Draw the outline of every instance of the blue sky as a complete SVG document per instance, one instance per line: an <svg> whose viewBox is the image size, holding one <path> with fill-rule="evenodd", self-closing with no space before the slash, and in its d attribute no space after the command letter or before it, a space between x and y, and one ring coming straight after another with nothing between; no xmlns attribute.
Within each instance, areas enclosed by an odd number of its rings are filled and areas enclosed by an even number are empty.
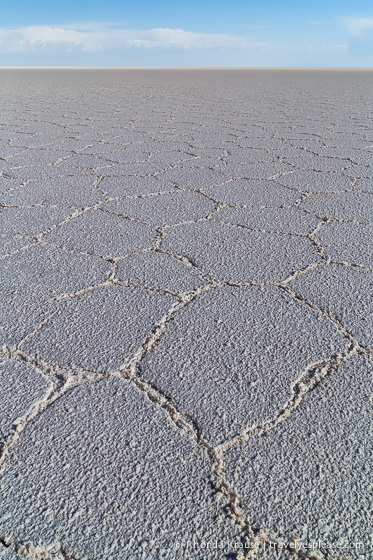
<svg viewBox="0 0 373 560"><path fill-rule="evenodd" d="M373 1L317 0L310 1L298 0L228 0L187 0L183 3L172 0L121 0L94 0L87 2L68 0L61 2L20 0L2 4L0 20L0 66L202 66L334 66L373 67Z"/></svg>

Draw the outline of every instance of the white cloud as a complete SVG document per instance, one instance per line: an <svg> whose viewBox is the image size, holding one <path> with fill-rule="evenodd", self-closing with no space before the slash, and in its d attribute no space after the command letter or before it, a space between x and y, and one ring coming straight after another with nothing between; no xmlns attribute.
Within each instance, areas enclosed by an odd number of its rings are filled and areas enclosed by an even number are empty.
<svg viewBox="0 0 373 560"><path fill-rule="evenodd" d="M348 45L340 44L333 44L331 45L307 45L307 51L315 53L320 53L333 51L348 52Z"/></svg>
<svg viewBox="0 0 373 560"><path fill-rule="evenodd" d="M13 53L22 53L44 51L51 49L55 50L72 51L76 50L87 51L97 51L120 47L129 48L175 48L184 49L199 48L204 49L220 47L232 48L237 47L254 47L259 48L267 46L267 43L250 41L248 38L226 34L204 33L196 33L180 29L158 28L146 30L134 30L115 27L111 24L94 23L90 22L82 24L71 24L52 26L45 25L21 27L12 29L0 28L0 52Z"/></svg>
<svg viewBox="0 0 373 560"><path fill-rule="evenodd" d="M342 23L344 27L350 35L355 36L359 36L363 34L368 31L373 31L373 17L347 17L342 19Z"/></svg>

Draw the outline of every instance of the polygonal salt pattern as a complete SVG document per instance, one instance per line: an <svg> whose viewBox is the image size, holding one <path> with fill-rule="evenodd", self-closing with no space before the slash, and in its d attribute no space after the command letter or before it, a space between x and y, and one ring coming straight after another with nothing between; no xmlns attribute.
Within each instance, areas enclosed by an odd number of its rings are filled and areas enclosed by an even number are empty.
<svg viewBox="0 0 373 560"><path fill-rule="evenodd" d="M372 77L368 70L137 70L3 70L2 74L0 132L0 362L2 454L0 458L0 558L127 560L242 558L246 544L258 544L258 560L294 560L314 554L309 547L293 553L293 542L321 539L316 557L331 560L365 560L372 556L369 541L371 517L369 410L371 403L371 337L373 135L370 130ZM343 541L362 543L363 548L327 548Z"/></svg>

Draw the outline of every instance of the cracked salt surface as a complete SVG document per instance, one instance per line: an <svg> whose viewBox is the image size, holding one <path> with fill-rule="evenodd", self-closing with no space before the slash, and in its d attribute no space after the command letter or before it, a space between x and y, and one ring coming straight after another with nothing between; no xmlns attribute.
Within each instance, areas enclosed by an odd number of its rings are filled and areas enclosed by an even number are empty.
<svg viewBox="0 0 373 560"><path fill-rule="evenodd" d="M371 428L370 420L372 412L371 391L371 381L373 362L371 357L357 356L340 366L335 381L330 377L304 397L303 405L288 420L269 433L266 437L251 441L244 448L237 447L226 454L227 479L233 482L242 497L244 506L251 512L254 525L270 527L278 537L286 542L288 536L295 535L302 541L311 540L316 533L322 541L334 544L347 539L351 542L364 542L371 528L371 486L368 473L372 466L372 446L365 436ZM288 476L290 467L293 476ZM362 549L361 558L366 558Z"/></svg>
<svg viewBox="0 0 373 560"><path fill-rule="evenodd" d="M317 238L324 247L332 260L339 262L367 267L373 267L373 224L369 224L351 223L352 224L332 222L325 225L317 235Z"/></svg>
<svg viewBox="0 0 373 560"><path fill-rule="evenodd" d="M304 269L312 263L319 263L323 259L310 239L281 234L251 230L235 226L231 224L219 223L215 220L189 224L167 229L164 238L161 242L161 248L188 257L199 268L218 282L231 282L235 284L277 282L283 281L297 271Z"/></svg>
<svg viewBox="0 0 373 560"><path fill-rule="evenodd" d="M224 185L204 191L209 196L217 201L227 204L228 206L267 207L280 207L285 205L292 206L300 199L300 193L289 189L279 188L278 184L272 181L258 180L254 179L250 180L246 179L236 179Z"/></svg>
<svg viewBox="0 0 373 560"><path fill-rule="evenodd" d="M221 507L210 488L211 468L209 457L197 443L178 430L166 413L127 380L112 378L73 389L27 426L23 436L24 447L27 451L27 465L21 447L16 451L11 465L4 477L4 483L9 489L3 503L3 531L12 531L17 527L17 540L44 547L54 541L57 550L63 548L68 558L72 555L82 558L136 558L143 554L144 558L176 557L175 543L185 535L198 541L216 538L217 517L221 539L239 539L239 529L222 516ZM23 508L17 507L16 494L22 492ZM45 463L53 465L53 473L45 468ZM205 558L215 558L210 552Z"/></svg>
<svg viewBox="0 0 373 560"><path fill-rule="evenodd" d="M2 409L0 415L0 448L3 446L4 442L17 424L21 422L23 417L25 417L34 403L44 397L46 393L51 390L52 383L43 373L29 363L15 362L6 358L0 358L0 389L2 396Z"/></svg>
<svg viewBox="0 0 373 560"><path fill-rule="evenodd" d="M52 363L56 362L70 367L75 365L101 372L109 372L117 369L131 361L149 333L177 300L168 294L153 292L145 289L119 286L102 286L71 299L66 299L55 304L53 317L41 328L37 336L26 341L23 346L26 352L40 356Z"/></svg>
<svg viewBox="0 0 373 560"><path fill-rule="evenodd" d="M81 176L73 178L71 177L65 178L46 179L41 181L31 181L25 186L10 191L2 197L2 204L10 206L26 206L36 205L49 206L53 205L57 206L81 208L93 206L98 202L102 200L102 193L94 187L96 179L91 176Z"/></svg>
<svg viewBox="0 0 373 560"><path fill-rule="evenodd" d="M137 223L128 219L124 219L119 216L103 212L96 209L89 209L71 222L67 222L59 228L54 230L45 236L45 241L53 243L69 248L96 255L105 255L109 257L122 256L141 250L152 247L156 238L156 229L142 223Z"/></svg>
<svg viewBox="0 0 373 560"><path fill-rule="evenodd" d="M189 264L175 258L171 255L157 251L151 253L149 252L131 256L119 261L116 270L116 276L120 282L138 285L145 285L151 288L167 291L181 295L184 293L193 292L199 288L203 287L205 283L201 277Z"/></svg>
<svg viewBox="0 0 373 560"><path fill-rule="evenodd" d="M214 218L215 221L220 221L224 223L240 225L251 229L255 229L265 231L289 233L304 235L311 234L319 223L316 217L300 211L296 208L247 208L243 209L237 208L222 208L218 214Z"/></svg>
<svg viewBox="0 0 373 560"><path fill-rule="evenodd" d="M161 203L158 208L154 203L154 197L136 198L114 201L104 205L102 208L118 215L128 216L130 218L135 219L153 226L162 227L179 223L193 221L206 217L215 209L216 205L212 202L200 194L193 192L182 192L178 191L170 194L166 193L159 199Z"/></svg>
<svg viewBox="0 0 373 560"><path fill-rule="evenodd" d="M211 291L192 302L175 316L161 339L143 360L140 367L141 375L158 387L176 403L177 408L185 411L195 419L205 435L216 445L229 440L244 431L251 425L276 415L286 405L296 381L309 364L325 360L331 355L347 349L346 341L333 325L324 323L324 317L275 287L228 288Z"/></svg>
<svg viewBox="0 0 373 560"><path fill-rule="evenodd" d="M2 397L0 417L0 558L6 560L118 560L254 558L261 560L364 560L371 556L370 427L372 365L372 178L371 73L367 71L192 71L2 70L0 133L0 257L2 266L0 297L0 384ZM306 550L290 548L295 538L330 543L361 541L363 548ZM203 542L223 543L223 549L201 547Z"/></svg>

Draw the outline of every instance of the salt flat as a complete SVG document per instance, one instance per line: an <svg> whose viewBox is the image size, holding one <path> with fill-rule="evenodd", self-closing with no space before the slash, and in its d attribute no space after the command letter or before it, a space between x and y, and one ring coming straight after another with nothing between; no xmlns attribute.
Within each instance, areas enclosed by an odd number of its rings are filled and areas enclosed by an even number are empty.
<svg viewBox="0 0 373 560"><path fill-rule="evenodd" d="M366 70L1 70L0 165L1 306L0 407L1 448L0 559L100 560L257 558L261 560L306 558L359 560L371 558L372 498L372 320L373 72Z"/></svg>

